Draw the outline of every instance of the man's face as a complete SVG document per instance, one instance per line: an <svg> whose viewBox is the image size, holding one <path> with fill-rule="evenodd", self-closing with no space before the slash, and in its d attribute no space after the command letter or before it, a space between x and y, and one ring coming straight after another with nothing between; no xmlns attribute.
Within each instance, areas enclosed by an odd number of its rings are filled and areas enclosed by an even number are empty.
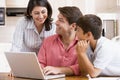
<svg viewBox="0 0 120 80"><path fill-rule="evenodd" d="M70 25L65 17L61 14L58 15L58 20L56 22L56 27L57 25L56 29L56 33L60 35L63 35L70 32Z"/></svg>

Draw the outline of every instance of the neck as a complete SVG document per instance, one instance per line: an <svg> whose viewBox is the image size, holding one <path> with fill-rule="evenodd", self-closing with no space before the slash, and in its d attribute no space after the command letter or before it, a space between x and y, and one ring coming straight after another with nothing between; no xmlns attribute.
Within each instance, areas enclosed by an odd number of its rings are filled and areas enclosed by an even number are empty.
<svg viewBox="0 0 120 80"><path fill-rule="evenodd" d="M69 45L75 38L75 33L77 32L72 32L71 34L65 35L65 33L62 37L61 35L61 40L65 46L66 45L69 46Z"/></svg>
<svg viewBox="0 0 120 80"><path fill-rule="evenodd" d="M95 49L97 44L97 40L90 40L90 45L93 51L93 53Z"/></svg>
<svg viewBox="0 0 120 80"><path fill-rule="evenodd" d="M44 24L37 24L35 23L36 28L39 34L40 34L43 28Z"/></svg>

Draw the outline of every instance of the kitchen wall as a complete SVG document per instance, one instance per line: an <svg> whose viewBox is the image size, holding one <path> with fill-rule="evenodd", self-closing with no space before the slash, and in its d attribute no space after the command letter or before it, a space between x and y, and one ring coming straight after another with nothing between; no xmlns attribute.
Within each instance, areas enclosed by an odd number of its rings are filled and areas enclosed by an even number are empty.
<svg viewBox="0 0 120 80"><path fill-rule="evenodd" d="M84 10L85 6L85 0L60 0L58 4L58 1L56 0L49 0L49 2L50 2L53 9L53 15L54 21L56 21L58 13L58 7L69 6L75 6L79 7L82 12L85 13L85 8Z"/></svg>
<svg viewBox="0 0 120 80"><path fill-rule="evenodd" d="M15 29L15 26L17 22L20 17L7 17L6 15L5 20L6 18L5 23L5 25L1 26L0 27L0 43L11 43L12 41L13 34Z"/></svg>
<svg viewBox="0 0 120 80"><path fill-rule="evenodd" d="M6 7L16 7L14 6L19 7L27 7L28 1L30 0L6 0Z"/></svg>
<svg viewBox="0 0 120 80"><path fill-rule="evenodd" d="M58 12L58 7L65 6L70 6L68 5L72 6L76 6L80 8L80 10L84 13L82 14L91 13L96 13L94 14L105 12L110 10L116 7L116 0L108 0L110 1L104 0L60 0L58 4L58 0L47 0L51 3L53 10L53 16L51 16L55 19L53 20L56 21ZM12 40L12 36L14 32L16 23L17 21L20 17L10 17L6 16L6 20L4 21L6 21L4 26L0 26L0 42L11 42ZM14 3L11 1L14 1L15 5L15 6L18 5L17 7L26 7L28 0L5 0L7 1L3 0L0 0L0 8L1 6L8 7L15 7L11 4ZM24 4L19 4L22 3Z"/></svg>
<svg viewBox="0 0 120 80"><path fill-rule="evenodd" d="M5 25L0 25L0 43L11 43L12 41L13 34L15 29L15 26L17 22L20 17L14 17L8 16L10 17L6 16L6 13L5 15ZM26 7L28 3L28 0L0 0L0 7L5 7L6 8L10 7L11 9L11 7L18 8L18 7L23 8L21 7Z"/></svg>
<svg viewBox="0 0 120 80"><path fill-rule="evenodd" d="M7 0L0 0L0 7L5 7L6 3L5 5L6 1Z"/></svg>
<svg viewBox="0 0 120 80"><path fill-rule="evenodd" d="M117 0L108 0L110 1L106 0L95 0L95 10L97 13L102 12L107 12L107 11L112 9L116 7L117 5Z"/></svg>

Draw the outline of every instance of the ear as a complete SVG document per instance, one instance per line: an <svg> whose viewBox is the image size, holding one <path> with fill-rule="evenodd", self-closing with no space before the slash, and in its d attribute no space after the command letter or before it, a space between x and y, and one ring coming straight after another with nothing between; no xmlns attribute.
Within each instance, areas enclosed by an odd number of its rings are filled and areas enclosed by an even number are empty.
<svg viewBox="0 0 120 80"><path fill-rule="evenodd" d="M93 37L91 32L87 32L86 34L86 38L89 40Z"/></svg>
<svg viewBox="0 0 120 80"><path fill-rule="evenodd" d="M71 25L71 29L76 31L76 26L77 28L76 23L72 23Z"/></svg>

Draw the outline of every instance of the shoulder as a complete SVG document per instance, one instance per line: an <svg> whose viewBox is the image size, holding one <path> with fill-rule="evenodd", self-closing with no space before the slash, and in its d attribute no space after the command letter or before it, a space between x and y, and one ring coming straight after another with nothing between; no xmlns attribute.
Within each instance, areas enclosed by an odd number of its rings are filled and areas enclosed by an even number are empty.
<svg viewBox="0 0 120 80"><path fill-rule="evenodd" d="M111 43L111 40L104 37L102 37L98 40L98 44L103 46L108 45L112 44Z"/></svg>
<svg viewBox="0 0 120 80"><path fill-rule="evenodd" d="M98 46L102 51L106 52L106 51L110 53L110 52L114 52L116 48L115 49L116 45L112 40L111 40L104 37L101 37L99 41L98 42Z"/></svg>
<svg viewBox="0 0 120 80"><path fill-rule="evenodd" d="M103 38L103 42L104 40L103 45L104 46L108 47L111 48L109 47L113 48L113 46L116 46L114 42L112 40L105 38Z"/></svg>
<svg viewBox="0 0 120 80"><path fill-rule="evenodd" d="M48 46L53 44L55 41L56 43L56 41L58 37L58 35L56 34L53 35L48 37L44 39L43 43L44 45L48 45Z"/></svg>
<svg viewBox="0 0 120 80"><path fill-rule="evenodd" d="M20 25L29 24L33 22L33 20L31 19L29 20L24 17L21 17L17 22L17 24L22 24Z"/></svg>
<svg viewBox="0 0 120 80"><path fill-rule="evenodd" d="M17 22L16 27L21 29L25 29L28 25L32 24L33 20L31 20L33 19L29 20L24 17L21 17Z"/></svg>
<svg viewBox="0 0 120 80"><path fill-rule="evenodd" d="M18 21L18 23L22 23L20 22L24 23L22 22L27 22L27 19L25 17L21 17Z"/></svg>
<svg viewBox="0 0 120 80"><path fill-rule="evenodd" d="M57 36L59 35L55 34L53 35L52 35L44 39L46 40L43 41L51 42L49 41L53 41L59 37Z"/></svg>

